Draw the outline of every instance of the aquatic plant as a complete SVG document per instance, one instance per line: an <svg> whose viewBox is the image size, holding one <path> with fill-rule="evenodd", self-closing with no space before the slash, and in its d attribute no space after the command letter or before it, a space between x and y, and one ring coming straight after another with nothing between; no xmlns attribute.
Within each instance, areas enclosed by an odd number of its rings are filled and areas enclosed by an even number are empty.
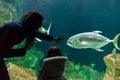
<svg viewBox="0 0 120 80"><path fill-rule="evenodd" d="M21 57L8 58L6 59L5 60L7 64L9 63L13 63L19 66L24 68L28 68L32 69L36 71L36 73L37 75L40 68L42 61L42 60L44 57L44 53L41 51L39 49L38 51L34 45L27 53L25 56Z"/></svg>
<svg viewBox="0 0 120 80"><path fill-rule="evenodd" d="M104 72L98 72L98 71L94 69L95 65L94 63L91 63L90 66L82 65L79 63L75 64L74 61L72 61L68 60L66 63L64 74L65 77L69 79L76 80L102 80L104 75ZM27 50L27 54L25 56L21 57L17 57L13 58L5 59L6 61L6 63L13 63L17 65L18 66L25 68L31 69L35 71L36 72L35 74L37 75L41 66L42 62L44 58L44 52L43 54L42 50L38 50L35 45L28 51ZM24 46L25 40L19 44L14 46L14 48L19 48Z"/></svg>
<svg viewBox="0 0 120 80"><path fill-rule="evenodd" d="M14 6L10 3L6 2L2 0L0 0L0 25L2 25L15 19L16 17L16 10Z"/></svg>
<svg viewBox="0 0 120 80"><path fill-rule="evenodd" d="M68 60L66 63L64 74L65 77L72 80L102 80L104 75L104 72L99 72L96 70L94 70L95 64L93 63L90 64L90 66L82 65L79 64L81 63L76 64L72 61ZM21 67L30 69L35 70L36 73L35 74L37 75L41 66L42 62L42 61L44 58L44 53L36 48L34 45L27 53L25 56L26 57L18 57L6 59L5 58L7 64L8 63L13 63Z"/></svg>
<svg viewBox="0 0 120 80"><path fill-rule="evenodd" d="M94 70L95 64L93 63L90 64L90 66L82 65L81 67L80 63L76 64L75 63L71 61L67 61L65 69L64 76L69 79L78 80L103 80L104 72L99 72L96 70Z"/></svg>

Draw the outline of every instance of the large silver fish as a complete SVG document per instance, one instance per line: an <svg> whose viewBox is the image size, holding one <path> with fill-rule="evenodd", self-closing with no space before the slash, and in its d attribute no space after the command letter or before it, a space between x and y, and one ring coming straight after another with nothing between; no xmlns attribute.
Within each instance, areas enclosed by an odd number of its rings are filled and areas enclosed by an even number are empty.
<svg viewBox="0 0 120 80"><path fill-rule="evenodd" d="M83 49L90 48L94 49L98 51L105 51L100 48L108 44L109 43L113 42L115 47L119 50L120 50L120 49L117 44L118 37L120 36L120 33L117 34L113 40L111 40L99 34L103 32L102 31L95 31L91 32L86 32L77 34L70 37L67 41L67 45L73 48L79 49Z"/></svg>

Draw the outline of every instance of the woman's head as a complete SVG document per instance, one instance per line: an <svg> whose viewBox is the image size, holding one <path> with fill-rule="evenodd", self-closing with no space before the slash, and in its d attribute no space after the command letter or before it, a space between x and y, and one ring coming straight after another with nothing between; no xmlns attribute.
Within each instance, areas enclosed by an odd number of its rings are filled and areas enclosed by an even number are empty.
<svg viewBox="0 0 120 80"><path fill-rule="evenodd" d="M26 47L28 43L30 43L34 42L35 35L37 30L38 30L39 27L41 27L43 19L43 16L39 13L35 11L32 11L23 16L22 20L23 22L23 28L25 31L29 36L27 36L26 44L27 42Z"/></svg>
<svg viewBox="0 0 120 80"><path fill-rule="evenodd" d="M28 13L24 16L23 15L22 21L23 19L23 25L26 30L31 31L32 29L32 31L36 30L40 27L41 27L43 19L43 16L39 13L35 11L32 11Z"/></svg>
<svg viewBox="0 0 120 80"><path fill-rule="evenodd" d="M55 46L51 46L48 50L47 55L46 53L46 58L51 57L58 56L62 56L61 49L59 47Z"/></svg>

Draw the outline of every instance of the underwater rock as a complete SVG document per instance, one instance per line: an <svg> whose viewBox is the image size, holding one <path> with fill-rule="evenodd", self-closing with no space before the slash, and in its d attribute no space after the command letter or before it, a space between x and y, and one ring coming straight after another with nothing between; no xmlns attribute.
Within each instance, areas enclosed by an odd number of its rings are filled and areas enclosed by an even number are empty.
<svg viewBox="0 0 120 80"><path fill-rule="evenodd" d="M103 80L120 80L120 54L116 54L116 56L114 59L114 54L112 53L110 54L109 54L104 57L104 61L106 65L107 69L106 67L106 73Z"/></svg>
<svg viewBox="0 0 120 80"><path fill-rule="evenodd" d="M29 71L27 68L27 72L25 69L21 68L18 66L12 63L9 63L8 66L8 70L10 77L11 80L37 80L37 77L30 74L29 72L34 73L36 72L34 71L29 69Z"/></svg>

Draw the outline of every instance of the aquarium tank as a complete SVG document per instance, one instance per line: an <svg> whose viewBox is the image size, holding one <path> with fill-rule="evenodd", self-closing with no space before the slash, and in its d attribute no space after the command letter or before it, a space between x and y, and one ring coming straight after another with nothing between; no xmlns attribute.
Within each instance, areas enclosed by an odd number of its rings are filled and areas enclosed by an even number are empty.
<svg viewBox="0 0 120 80"><path fill-rule="evenodd" d="M108 79L104 79L106 72L107 67L105 61L104 62L104 57L112 53L114 48L115 48L114 43L115 42L111 42L106 45L101 47L102 50L105 50L103 51L99 51L100 49L98 51L92 48L86 47L88 48L84 48L76 49L75 47L71 47L67 45L67 40L72 36L80 33L97 31L96 34L99 34L112 41L113 41L115 36L119 33L120 33L120 0L0 0L0 26L4 25L6 23L19 19L25 14L31 11L37 11L41 13L44 17L43 25L42 25L46 30L51 22L51 24L50 35L55 36L60 36L64 37L64 40L60 43L59 44L42 40L41 42L37 41L35 43L25 56L21 57L17 57L5 58L6 65L9 73L10 77L11 80L37 80L37 76L41 67L43 60L44 59L48 49L51 46L58 46L61 48L62 52L63 55L68 57L68 59L65 66L65 70L63 75L68 79L66 80L108 80ZM19 44L14 46L16 47L14 48L19 48L24 46L25 41L24 41ZM118 47L120 42L119 38L119 34L116 41L117 41ZM99 41L94 45L99 45L100 39ZM112 79L110 77L109 80L118 80L116 79ZM78 44L80 44L79 39L77 40ZM119 53L120 52L117 48L117 53ZM91 41L88 43L92 43L92 40L88 40ZM85 41L83 44L87 44ZM96 36L95 39L97 39Z"/></svg>

